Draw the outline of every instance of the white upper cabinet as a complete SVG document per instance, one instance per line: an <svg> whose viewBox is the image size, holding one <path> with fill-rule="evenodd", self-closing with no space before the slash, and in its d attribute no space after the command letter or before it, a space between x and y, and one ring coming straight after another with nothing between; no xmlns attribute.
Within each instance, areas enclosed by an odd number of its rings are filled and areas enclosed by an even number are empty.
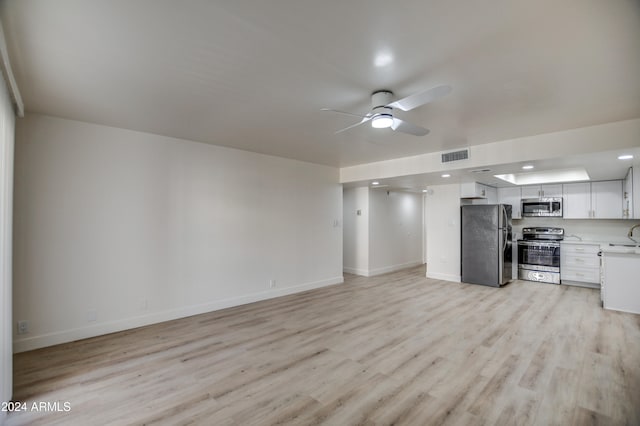
<svg viewBox="0 0 640 426"><path fill-rule="evenodd" d="M563 184L546 184L542 185L529 185L521 187L522 193L522 198L539 198L543 197L547 198L552 197L562 197L563 191Z"/></svg>
<svg viewBox="0 0 640 426"><path fill-rule="evenodd" d="M561 184L548 184L546 185L541 185L542 197L562 197L563 191L563 185Z"/></svg>
<svg viewBox="0 0 640 426"><path fill-rule="evenodd" d="M487 199L487 202L491 204L497 202L496 188L476 182L468 182L460 184L460 198L483 199Z"/></svg>
<svg viewBox="0 0 640 426"><path fill-rule="evenodd" d="M521 189L521 196L523 199L534 198L539 198L540 196L540 192L541 190L540 185L528 185L526 186L522 186Z"/></svg>
<svg viewBox="0 0 640 426"><path fill-rule="evenodd" d="M494 204L498 203L497 189L495 187L487 186L486 189L487 198L488 204Z"/></svg>
<svg viewBox="0 0 640 426"><path fill-rule="evenodd" d="M508 187L504 188L497 188L497 202L501 204L508 204L512 206L512 219L522 219L521 210L521 198L523 198L521 192L521 187Z"/></svg>
<svg viewBox="0 0 640 426"><path fill-rule="evenodd" d="M623 218L628 219L634 218L633 193L633 168L630 167L624 180L623 181Z"/></svg>
<svg viewBox="0 0 640 426"><path fill-rule="evenodd" d="M598 218L601 219L619 219L623 218L623 182L619 180L605 181L563 184L563 218L568 219Z"/></svg>
<svg viewBox="0 0 640 426"><path fill-rule="evenodd" d="M640 219L640 168L638 164L633 166L632 177L632 193L631 202L633 206L632 209L632 213L631 217L635 219Z"/></svg>
<svg viewBox="0 0 640 426"><path fill-rule="evenodd" d="M591 218L591 185L588 181L583 183L579 183L563 184L563 218L573 219Z"/></svg>
<svg viewBox="0 0 640 426"><path fill-rule="evenodd" d="M593 214L593 218L619 219L623 218L623 188L622 181L618 180L612 181L591 182L591 199Z"/></svg>

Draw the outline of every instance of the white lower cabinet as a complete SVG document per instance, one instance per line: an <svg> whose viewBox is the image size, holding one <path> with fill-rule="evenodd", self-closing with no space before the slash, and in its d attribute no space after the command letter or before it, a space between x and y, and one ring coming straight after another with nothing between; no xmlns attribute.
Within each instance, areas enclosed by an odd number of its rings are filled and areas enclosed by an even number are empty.
<svg viewBox="0 0 640 426"><path fill-rule="evenodd" d="M637 278L640 274L640 254L611 253L605 251L603 254L603 272L601 296L604 308L619 311L640 314L640 286Z"/></svg>
<svg viewBox="0 0 640 426"><path fill-rule="evenodd" d="M561 284L577 285L587 287L599 288L600 284L600 259L598 255L600 248L599 244L582 244L567 242L561 242Z"/></svg>

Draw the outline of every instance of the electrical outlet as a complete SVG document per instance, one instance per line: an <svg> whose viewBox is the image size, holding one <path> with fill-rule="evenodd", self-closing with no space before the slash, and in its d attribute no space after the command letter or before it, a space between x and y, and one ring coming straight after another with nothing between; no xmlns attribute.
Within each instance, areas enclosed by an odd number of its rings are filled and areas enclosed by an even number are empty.
<svg viewBox="0 0 640 426"><path fill-rule="evenodd" d="M269 284L270 288L274 288L276 285L276 281L275 279L271 279L269 282Z"/></svg>
<svg viewBox="0 0 640 426"><path fill-rule="evenodd" d="M28 321L22 320L17 322L17 330L18 334L24 334L28 333Z"/></svg>

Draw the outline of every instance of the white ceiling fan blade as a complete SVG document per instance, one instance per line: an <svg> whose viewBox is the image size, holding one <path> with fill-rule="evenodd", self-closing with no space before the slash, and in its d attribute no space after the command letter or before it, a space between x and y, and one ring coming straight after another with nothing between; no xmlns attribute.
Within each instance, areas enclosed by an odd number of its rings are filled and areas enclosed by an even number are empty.
<svg viewBox="0 0 640 426"><path fill-rule="evenodd" d="M400 109L404 111L408 111L420 106L424 105L449 94L452 90L451 86L445 85L441 85L422 92L414 94L389 104L387 106Z"/></svg>
<svg viewBox="0 0 640 426"><path fill-rule="evenodd" d="M367 116L363 117L361 121L359 122L342 129L335 132L335 134L341 133L350 129L356 127L369 121L373 118L373 116L365 117Z"/></svg>
<svg viewBox="0 0 640 426"><path fill-rule="evenodd" d="M364 118L370 115L368 114L363 116L363 115L347 112L333 109L327 108L322 108L321 111L329 112L333 112L346 115L352 116L360 118Z"/></svg>
<svg viewBox="0 0 640 426"><path fill-rule="evenodd" d="M391 126L393 130L417 136L424 136L431 132L427 129L407 122L394 117L392 126Z"/></svg>

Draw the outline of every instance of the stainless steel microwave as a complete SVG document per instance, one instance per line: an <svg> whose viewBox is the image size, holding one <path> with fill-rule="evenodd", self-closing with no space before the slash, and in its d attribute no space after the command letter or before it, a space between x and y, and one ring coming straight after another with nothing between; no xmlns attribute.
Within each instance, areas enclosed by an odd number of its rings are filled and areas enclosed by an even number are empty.
<svg viewBox="0 0 640 426"><path fill-rule="evenodd" d="M562 198L558 197L554 197L552 198L544 198L522 199L522 216L527 217L563 217Z"/></svg>

